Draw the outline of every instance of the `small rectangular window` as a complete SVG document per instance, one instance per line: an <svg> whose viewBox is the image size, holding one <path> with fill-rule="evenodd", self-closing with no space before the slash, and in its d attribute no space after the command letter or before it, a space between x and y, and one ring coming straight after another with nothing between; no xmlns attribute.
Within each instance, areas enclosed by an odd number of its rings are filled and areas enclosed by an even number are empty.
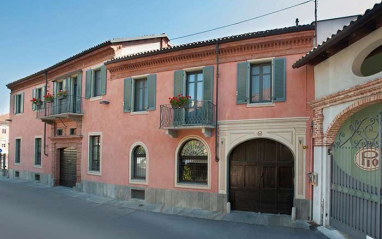
<svg viewBox="0 0 382 239"><path fill-rule="evenodd" d="M76 135L76 128L71 128L70 131L70 135Z"/></svg>
<svg viewBox="0 0 382 239"><path fill-rule="evenodd" d="M101 95L101 70L96 70L94 71L93 88L92 97L96 97Z"/></svg>
<svg viewBox="0 0 382 239"><path fill-rule="evenodd" d="M35 165L37 166L41 166L41 153L42 143L42 139L40 138L35 138Z"/></svg>
<svg viewBox="0 0 382 239"><path fill-rule="evenodd" d="M17 94L15 98L15 114L19 114L22 113L22 102L23 104L22 100L23 100L22 94Z"/></svg>
<svg viewBox="0 0 382 239"><path fill-rule="evenodd" d="M100 170L100 146L101 148L100 141L100 136L96 135L98 136L90 136L89 141L90 146L89 149L89 171L99 172Z"/></svg>
<svg viewBox="0 0 382 239"><path fill-rule="evenodd" d="M15 171L15 177L18 178L19 178L20 174L19 171Z"/></svg>
<svg viewBox="0 0 382 239"><path fill-rule="evenodd" d="M132 189L131 192L131 196L134 200L135 199L145 200L145 192L144 190Z"/></svg>
<svg viewBox="0 0 382 239"><path fill-rule="evenodd" d="M58 136L62 136L63 134L63 129L57 129L56 135Z"/></svg>
<svg viewBox="0 0 382 239"><path fill-rule="evenodd" d="M143 79L135 80L134 88L135 86L134 95L135 93L134 102L134 111L146 111L148 106L148 95L147 78Z"/></svg>
<svg viewBox="0 0 382 239"><path fill-rule="evenodd" d="M40 180L40 174L35 174L35 180L39 182Z"/></svg>
<svg viewBox="0 0 382 239"><path fill-rule="evenodd" d="M16 139L15 142L15 163L19 164L21 161L21 139Z"/></svg>
<svg viewBox="0 0 382 239"><path fill-rule="evenodd" d="M265 63L261 64L257 64L251 65L250 76L250 102L253 103L271 102L272 100L272 67L271 63Z"/></svg>

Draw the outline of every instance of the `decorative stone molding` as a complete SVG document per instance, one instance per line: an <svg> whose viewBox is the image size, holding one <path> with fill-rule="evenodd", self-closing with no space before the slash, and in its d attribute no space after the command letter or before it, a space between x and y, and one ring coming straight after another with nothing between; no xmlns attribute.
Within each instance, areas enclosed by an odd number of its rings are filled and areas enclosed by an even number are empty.
<svg viewBox="0 0 382 239"><path fill-rule="evenodd" d="M361 109L370 105L381 101L382 89L382 79L375 79L377 80L370 81L338 92L315 100L308 104L314 109L314 116L313 120L314 124L313 129L313 137L315 140L315 146L328 146L333 143L338 130L348 117L355 113ZM351 105L337 115L324 134L323 129L324 131L323 124L324 120L323 109L332 106L349 102L357 100L357 102Z"/></svg>

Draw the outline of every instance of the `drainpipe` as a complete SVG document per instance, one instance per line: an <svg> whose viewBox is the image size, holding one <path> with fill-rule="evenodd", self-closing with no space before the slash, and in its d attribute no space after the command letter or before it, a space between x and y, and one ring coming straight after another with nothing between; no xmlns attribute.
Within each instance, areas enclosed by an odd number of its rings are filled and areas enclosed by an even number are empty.
<svg viewBox="0 0 382 239"><path fill-rule="evenodd" d="M215 161L218 162L219 162L218 149L218 94L219 90L218 89L219 71L219 44L217 41L216 46L216 100L215 98L216 106L215 115L216 119L215 128Z"/></svg>
<svg viewBox="0 0 382 239"><path fill-rule="evenodd" d="M46 152L46 121L44 124L44 155L47 156L49 155ZM48 80L47 76L48 72L46 70L45 73L45 89L47 93L47 86ZM46 115L46 104L44 101L45 105L44 109L45 111L45 117Z"/></svg>

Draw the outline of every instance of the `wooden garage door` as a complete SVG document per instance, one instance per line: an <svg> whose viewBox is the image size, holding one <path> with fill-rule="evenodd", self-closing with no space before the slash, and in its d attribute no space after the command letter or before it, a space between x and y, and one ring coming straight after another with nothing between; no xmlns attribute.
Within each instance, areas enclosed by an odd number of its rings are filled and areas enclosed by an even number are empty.
<svg viewBox="0 0 382 239"><path fill-rule="evenodd" d="M268 213L291 214L291 210L293 206L294 186L294 158L292 152L285 146L275 141L267 139L257 139L245 142L237 146L232 152L230 158L230 200L232 209L237 210Z"/></svg>
<svg viewBox="0 0 382 239"><path fill-rule="evenodd" d="M70 187L74 187L76 183L76 179L77 177L76 173L77 169L76 166L77 152L76 148L66 148L60 150L60 185Z"/></svg>

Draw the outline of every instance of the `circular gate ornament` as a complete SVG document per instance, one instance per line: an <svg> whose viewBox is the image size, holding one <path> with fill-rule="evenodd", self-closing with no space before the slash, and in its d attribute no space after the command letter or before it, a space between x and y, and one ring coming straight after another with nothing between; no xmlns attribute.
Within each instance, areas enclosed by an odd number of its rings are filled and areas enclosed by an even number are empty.
<svg viewBox="0 0 382 239"><path fill-rule="evenodd" d="M362 148L355 153L354 157L354 161L357 166L358 167L363 170L367 171L371 171L378 170L379 166L379 150L376 148Z"/></svg>

